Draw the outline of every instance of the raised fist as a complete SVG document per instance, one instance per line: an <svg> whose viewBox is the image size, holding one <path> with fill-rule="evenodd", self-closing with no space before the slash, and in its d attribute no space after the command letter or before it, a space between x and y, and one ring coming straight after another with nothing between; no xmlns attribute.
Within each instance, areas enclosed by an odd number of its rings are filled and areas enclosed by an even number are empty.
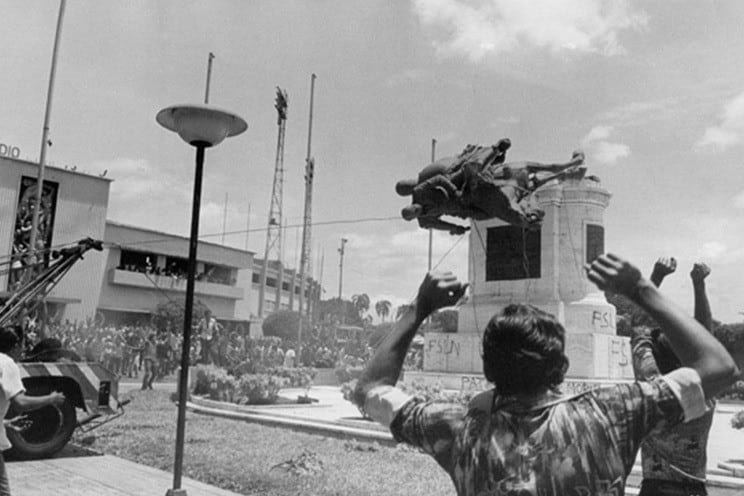
<svg viewBox="0 0 744 496"><path fill-rule="evenodd" d="M653 269L653 273L659 276L664 277L675 272L677 267L677 260L673 257L660 257L656 262Z"/></svg>
<svg viewBox="0 0 744 496"><path fill-rule="evenodd" d="M638 268L621 258L613 254L609 253L598 257L590 264L585 267L589 279L598 286L599 289L631 297L635 295L638 288L638 284L641 279L641 273Z"/></svg>
<svg viewBox="0 0 744 496"><path fill-rule="evenodd" d="M690 276L693 282L702 282L711 272L710 267L703 263L695 263L690 273Z"/></svg>

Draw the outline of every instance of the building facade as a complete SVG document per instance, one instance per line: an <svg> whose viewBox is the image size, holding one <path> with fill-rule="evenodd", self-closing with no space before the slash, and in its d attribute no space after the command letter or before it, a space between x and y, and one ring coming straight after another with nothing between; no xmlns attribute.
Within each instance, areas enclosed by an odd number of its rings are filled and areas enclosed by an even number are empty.
<svg viewBox="0 0 744 496"><path fill-rule="evenodd" d="M66 169L46 166L38 224L37 251L47 256L50 249L72 244L84 238L104 239L110 183L109 179L80 173ZM38 164L31 162L0 156L0 256L4 260L12 259L10 271L0 271L0 299L7 298L17 287L18 275L26 261L26 253L29 247L31 225L37 190ZM47 300L51 314L73 320L82 319L95 314L106 258L102 253L90 252L83 260L79 261L52 291Z"/></svg>
<svg viewBox="0 0 744 496"><path fill-rule="evenodd" d="M88 237L105 241L103 253L90 252L72 268L50 295L48 302L53 308L55 317L72 321L91 318L112 323L146 321L161 303L183 302L185 298L189 238L106 220L107 209L111 180L56 167L46 167L39 232L40 243L47 247L58 247ZM253 252L201 241L197 250L195 300L207 306L219 320L244 325L254 336L261 332L258 315L263 260L256 259ZM19 259L28 242L29 210L35 203L38 164L0 156L0 249L4 250L0 255ZM295 269L281 267L278 262L271 262L267 268L264 316L277 309L299 309L300 278ZM310 314L316 309L320 288L317 282L308 277L305 287L304 312ZM0 300L8 297L16 287L12 267L8 274L0 271Z"/></svg>

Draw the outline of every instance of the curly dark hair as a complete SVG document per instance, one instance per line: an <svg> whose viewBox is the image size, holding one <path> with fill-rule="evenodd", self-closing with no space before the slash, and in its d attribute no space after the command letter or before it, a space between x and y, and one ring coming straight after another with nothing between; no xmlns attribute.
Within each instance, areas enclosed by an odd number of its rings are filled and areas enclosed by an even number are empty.
<svg viewBox="0 0 744 496"><path fill-rule="evenodd" d="M486 379L495 385L497 393L506 395L537 392L543 388L554 388L562 383L568 367L568 358L564 355L565 330L558 320L552 315L533 306L522 304L513 304L508 306L499 314L494 315L486 327L483 337L483 366Z"/></svg>

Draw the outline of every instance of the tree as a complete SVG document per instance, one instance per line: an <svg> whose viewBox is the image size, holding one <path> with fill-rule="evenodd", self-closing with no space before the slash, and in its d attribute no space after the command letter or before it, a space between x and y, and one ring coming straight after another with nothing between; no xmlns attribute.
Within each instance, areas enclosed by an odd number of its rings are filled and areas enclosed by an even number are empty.
<svg viewBox="0 0 744 496"><path fill-rule="evenodd" d="M375 307L375 311L378 317L384 322L389 314L392 308L392 303L387 300L381 300L376 302Z"/></svg>
<svg viewBox="0 0 744 496"><path fill-rule="evenodd" d="M368 295L364 293L360 294L356 294L352 296L352 302L361 319L364 314L369 309L370 305L370 299Z"/></svg>
<svg viewBox="0 0 744 496"><path fill-rule="evenodd" d="M161 332L168 331L180 333L183 329L185 304L185 300L171 300L159 303L151 315L153 325ZM192 329L197 326L207 310L211 310L205 304L198 300L194 304L192 314Z"/></svg>
<svg viewBox="0 0 744 496"><path fill-rule="evenodd" d="M299 322L300 316L299 312L287 310L281 310L272 313L266 317L262 325L262 328L264 336L273 336L278 337L285 341L296 341L299 327ZM305 317L303 320L303 330L309 332L310 328L308 319Z"/></svg>
<svg viewBox="0 0 744 496"><path fill-rule="evenodd" d="M322 300L319 304L319 316L320 322L326 325L336 325L341 324L357 326L362 326L362 319L354 305L351 301L337 298L333 298L328 300Z"/></svg>
<svg viewBox="0 0 744 496"><path fill-rule="evenodd" d="M403 304L399 306L398 305L396 312L396 320L400 318L405 312L413 308L413 304Z"/></svg>

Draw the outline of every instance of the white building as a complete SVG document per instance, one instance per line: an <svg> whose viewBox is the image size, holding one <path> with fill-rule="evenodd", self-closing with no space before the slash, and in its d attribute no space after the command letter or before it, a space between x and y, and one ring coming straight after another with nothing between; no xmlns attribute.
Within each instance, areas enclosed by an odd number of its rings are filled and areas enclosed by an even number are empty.
<svg viewBox="0 0 744 496"><path fill-rule="evenodd" d="M184 302L189 240L185 237L105 220L111 180L54 167L46 167L44 199L46 210L43 225L48 227L47 246L55 247L89 237L104 241L104 253L90 252L76 264L50 295L49 301L56 316L62 319L79 320L95 317L109 321L145 321L160 303L171 301ZM207 242L198 242L195 299L208 306L219 320L244 324L254 335L260 327L257 318L263 260L256 259L253 252ZM35 196L34 186L38 172L37 164L0 156L0 253L10 256L22 243L30 199ZM273 260L267 268L267 282L264 294L264 316L278 308L297 310L299 306L300 278L295 269L279 268L279 263ZM320 290L318 283L308 277L305 287L304 311L309 314L316 306ZM0 273L0 299L7 297L13 288L12 275Z"/></svg>

